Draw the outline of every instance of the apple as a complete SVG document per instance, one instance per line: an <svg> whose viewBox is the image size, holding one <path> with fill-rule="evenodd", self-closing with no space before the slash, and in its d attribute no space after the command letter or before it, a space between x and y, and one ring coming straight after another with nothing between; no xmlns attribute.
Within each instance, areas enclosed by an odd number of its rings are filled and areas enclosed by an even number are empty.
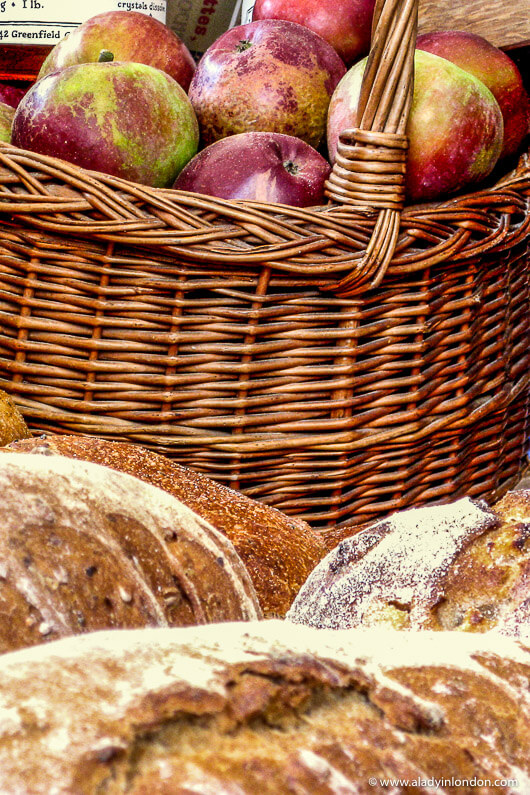
<svg viewBox="0 0 530 795"><path fill-rule="evenodd" d="M6 83L0 83L0 102L1 102L16 108L28 89L26 88L16 87Z"/></svg>
<svg viewBox="0 0 530 795"><path fill-rule="evenodd" d="M301 25L281 20L263 20L235 27L222 34L207 50L199 62L189 88L189 96L198 118L202 142L205 146L227 136L245 132L265 131L281 133L298 137L316 148L324 137L327 111L331 95L346 70L343 62L331 46L319 36Z"/></svg>
<svg viewBox="0 0 530 795"><path fill-rule="evenodd" d="M503 137L503 121L499 106L492 93L480 80L442 57L417 50L414 61L414 87L413 100L406 131L410 143L407 155L406 194L410 201L432 200L482 180L492 171L501 153ZM330 103L327 130L328 151L332 163L335 159L339 135L343 129L354 127L362 79L367 59L363 59L352 67L338 85Z"/></svg>
<svg viewBox="0 0 530 795"><path fill-rule="evenodd" d="M329 175L331 168L327 160L312 147L298 138L274 132L249 132L227 137L213 143L197 154L181 171L173 187L177 189L209 195L231 200L251 200L305 207L324 203L324 184Z"/></svg>
<svg viewBox="0 0 530 795"><path fill-rule="evenodd" d="M130 61L146 64L162 70L171 76L187 91L195 68L195 62L188 48L172 30L161 22L143 13L132 11L108 11L91 17L68 34L52 49L44 61L38 75L38 80L56 70L82 63L97 62L101 51L106 50L112 53L115 61Z"/></svg>
<svg viewBox="0 0 530 795"><path fill-rule="evenodd" d="M10 105L0 101L0 141L11 143L11 133L13 118L16 110Z"/></svg>
<svg viewBox="0 0 530 795"><path fill-rule="evenodd" d="M166 73L147 65L128 62L108 62L74 65L46 76L37 81L24 97L15 112L13 124L12 143L19 147L43 154L59 157L87 169L96 170L148 185L159 187L171 186L182 167L196 154L198 143L198 126L190 101L181 86Z"/></svg>
<svg viewBox="0 0 530 795"><path fill-rule="evenodd" d="M252 20L271 19L281 19L304 25L328 41L348 66L369 52L371 40L371 29L375 0L256 0L253 10Z"/></svg>
<svg viewBox="0 0 530 795"><path fill-rule="evenodd" d="M529 97L524 87L522 77L516 65L508 55L479 35L462 31L440 31L420 35L417 39L417 48L445 58L481 80L491 90L499 105L503 116L504 126L504 139L501 157L514 154L519 148L529 129L530 107Z"/></svg>

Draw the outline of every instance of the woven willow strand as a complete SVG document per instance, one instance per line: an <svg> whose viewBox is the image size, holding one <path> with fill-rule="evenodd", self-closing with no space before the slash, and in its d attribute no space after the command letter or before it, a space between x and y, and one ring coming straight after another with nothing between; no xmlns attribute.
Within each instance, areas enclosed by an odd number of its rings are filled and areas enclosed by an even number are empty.
<svg viewBox="0 0 530 795"><path fill-rule="evenodd" d="M417 0L397 0L390 2L378 0L374 13L372 47L363 78L357 114L357 127L343 132L339 137L337 160L326 186L326 195L334 200L367 212L379 209L372 236L364 257L352 273L329 288L343 295L354 295L368 285L374 287L380 284L392 259L399 235L401 210L404 204L404 185L407 142L405 130L413 94L413 76L418 4Z"/></svg>

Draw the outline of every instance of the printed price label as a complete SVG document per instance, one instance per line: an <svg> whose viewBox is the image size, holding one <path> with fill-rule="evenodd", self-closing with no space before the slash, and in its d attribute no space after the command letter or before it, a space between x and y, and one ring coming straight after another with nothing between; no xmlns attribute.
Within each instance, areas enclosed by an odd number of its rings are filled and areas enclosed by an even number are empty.
<svg viewBox="0 0 530 795"><path fill-rule="evenodd" d="M10 44L54 45L68 33L92 16L101 13L114 10L137 11L153 17L164 23L166 22L166 0L91 0L90 4L67 3L62 0L0 0L0 42Z"/></svg>
<svg viewBox="0 0 530 795"><path fill-rule="evenodd" d="M167 19L167 24L184 42L197 60L214 41L223 33L231 27L240 24L240 18L241 0L168 0Z"/></svg>

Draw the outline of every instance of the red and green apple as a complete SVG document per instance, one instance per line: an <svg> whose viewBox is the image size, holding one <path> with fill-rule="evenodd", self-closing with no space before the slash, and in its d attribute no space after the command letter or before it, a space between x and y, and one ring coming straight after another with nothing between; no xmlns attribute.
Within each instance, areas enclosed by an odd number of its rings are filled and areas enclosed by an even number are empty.
<svg viewBox="0 0 530 795"><path fill-rule="evenodd" d="M128 61L141 63L155 67L169 74L187 91L195 69L195 62L188 48L172 30L157 19L136 11L109 11L95 15L80 25L58 42L45 59L38 75L39 79L56 70L82 63L97 62L102 49L111 52L115 61Z"/></svg>
<svg viewBox="0 0 530 795"><path fill-rule="evenodd" d="M256 0L253 10L252 20L271 19L281 19L304 25L325 39L336 51L348 67L357 60L368 53L370 48L372 19L376 0Z"/></svg>
<svg viewBox="0 0 530 795"><path fill-rule="evenodd" d="M39 79L23 98L16 110L13 124L12 143L21 148L61 158L87 169L99 171L151 186L164 187L171 185L182 168L198 151L198 124L191 104L183 88L165 72L143 64L128 62L105 62L70 66Z"/></svg>
<svg viewBox="0 0 530 795"><path fill-rule="evenodd" d="M343 61L326 41L304 26L281 20L261 20L233 28L221 35L208 49L199 62L189 89L189 95L199 122L202 145L208 145L219 139L238 133L264 131L281 133L298 137L315 147L319 145L325 133L327 110L332 93L346 70Z"/></svg>
<svg viewBox="0 0 530 795"><path fill-rule="evenodd" d="M508 55L479 35L470 32L458 31L441 31L419 35L417 39L417 48L445 58L481 80L491 90L499 105L503 116L504 128L504 137L501 157L514 154L519 148L523 140L529 131L530 109L529 97L524 87L522 77L516 65Z"/></svg>
<svg viewBox="0 0 530 795"><path fill-rule="evenodd" d="M415 56L413 101L406 129L409 140L407 159L406 192L409 201L426 201L450 194L482 180L490 174L499 158L503 142L503 123L501 110L491 91L477 78L446 59L417 49ZM332 163L335 159L339 136L342 130L356 126L357 107L363 75L367 59L363 59L352 67L338 85L330 102L327 130L328 150Z"/></svg>

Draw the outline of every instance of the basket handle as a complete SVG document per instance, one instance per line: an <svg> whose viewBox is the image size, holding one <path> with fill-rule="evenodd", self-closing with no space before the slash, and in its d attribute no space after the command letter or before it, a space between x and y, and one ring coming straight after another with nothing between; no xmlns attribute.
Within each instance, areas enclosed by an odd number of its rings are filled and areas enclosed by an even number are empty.
<svg viewBox="0 0 530 795"><path fill-rule="evenodd" d="M356 127L345 130L340 134L336 159L329 179L326 184L326 195L335 202L368 213L378 213L370 242L362 259L353 272L334 284L327 284L325 288L341 295L348 296L379 285L393 256L399 233L401 211L404 204L406 161L408 141L405 131L413 95L414 63L418 13L418 0L377 0L372 25L372 43L363 78L357 112Z"/></svg>

